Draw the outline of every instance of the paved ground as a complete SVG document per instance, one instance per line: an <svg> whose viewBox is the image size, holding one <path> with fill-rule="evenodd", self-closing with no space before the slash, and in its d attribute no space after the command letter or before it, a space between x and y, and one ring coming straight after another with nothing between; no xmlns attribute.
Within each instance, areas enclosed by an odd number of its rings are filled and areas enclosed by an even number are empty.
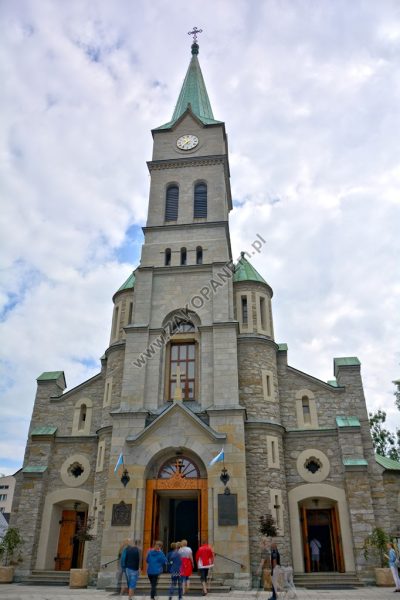
<svg viewBox="0 0 400 600"><path fill-rule="evenodd" d="M0 600L114 600L118 597L97 589L71 590L67 587L61 586L24 586L16 584L0 584ZM297 600L382 600L393 598L393 588L385 588L367 587L354 590L335 590L337 591L297 589ZM207 600L222 600L228 598L234 600L267 600L271 593L260 591L254 591L244 592L232 591L228 593L208 594ZM135 600L149 600L150 596L139 593L135 596ZM289 600L283 594L279 594L279 600ZM191 595L186 597L188 600L196 596ZM160 595L160 600L164 600L165 596ZM199 594L198 598L203 598Z"/></svg>

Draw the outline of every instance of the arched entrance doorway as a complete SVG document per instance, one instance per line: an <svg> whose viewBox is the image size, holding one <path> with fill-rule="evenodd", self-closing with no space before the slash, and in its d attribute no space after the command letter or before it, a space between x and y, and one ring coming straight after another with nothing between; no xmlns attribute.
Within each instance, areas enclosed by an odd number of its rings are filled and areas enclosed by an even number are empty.
<svg viewBox="0 0 400 600"><path fill-rule="evenodd" d="M146 480L146 495L144 533L144 550L148 549L155 540L161 540L164 544L164 549L168 550L171 543L183 539L187 539L189 545L195 554L201 539L207 539L208 531L207 517L208 513L208 498L207 479L201 476L201 471L193 459L183 455L177 455L163 462L157 472L156 478Z"/></svg>
<svg viewBox="0 0 400 600"><path fill-rule="evenodd" d="M67 571L73 568L81 568L83 563L83 558L85 539L85 531L87 526L88 518L87 508L78 505L81 503L75 502L71 508L59 507L62 511L60 520L59 521L60 527L57 546L57 553L54 558L56 571Z"/></svg>
<svg viewBox="0 0 400 600"><path fill-rule="evenodd" d="M306 573L315 572L345 572L338 509L336 502L325 498L313 498L302 501L299 506L302 531L302 535L304 558L304 570Z"/></svg>

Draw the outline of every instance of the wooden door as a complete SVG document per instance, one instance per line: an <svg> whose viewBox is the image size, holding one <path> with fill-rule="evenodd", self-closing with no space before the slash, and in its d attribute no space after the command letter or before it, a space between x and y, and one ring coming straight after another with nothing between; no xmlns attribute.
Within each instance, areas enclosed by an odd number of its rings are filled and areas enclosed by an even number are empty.
<svg viewBox="0 0 400 600"><path fill-rule="evenodd" d="M339 516L337 506L336 504L331 510L332 534L334 550L335 557L336 569L340 572L345 572L341 535Z"/></svg>
<svg viewBox="0 0 400 600"><path fill-rule="evenodd" d="M308 530L307 515L307 511L305 507L300 507L300 518L301 522L303 543L304 563L305 572L307 573L311 572L311 567L310 550L308 540Z"/></svg>
<svg viewBox="0 0 400 600"><path fill-rule="evenodd" d="M71 569L73 552L74 547L73 544L73 536L75 535L77 519L77 513L73 510L63 510L60 522L60 529L57 552L57 555L55 559L55 570L60 571L67 571Z"/></svg>
<svg viewBox="0 0 400 600"><path fill-rule="evenodd" d="M162 479L148 480L146 483L146 490L145 513L143 543L144 557L158 533L159 513L158 515L159 505L159 499L158 490L198 490L199 496L199 511L200 515L199 526L199 533L201 539L207 540L208 532L208 493L207 480L198 478L179 479L178 477L172 477L168 479Z"/></svg>

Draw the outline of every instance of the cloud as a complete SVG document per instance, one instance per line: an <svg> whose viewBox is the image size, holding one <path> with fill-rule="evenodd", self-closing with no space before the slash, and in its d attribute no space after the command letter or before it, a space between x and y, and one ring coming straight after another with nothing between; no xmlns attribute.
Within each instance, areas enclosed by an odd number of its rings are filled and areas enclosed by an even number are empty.
<svg viewBox="0 0 400 600"><path fill-rule="evenodd" d="M224 119L229 136L232 192L235 206L230 219L234 257L248 248L258 232L268 241L260 255L253 256L253 263L274 289L275 337L289 344L289 358L292 365L325 380L332 378L332 357L355 354L361 359L368 408L385 407L394 423L400 418L393 406L392 380L399 377L399 349L395 333L399 328L399 240L398 236L400 167L398 161L400 24L396 1L377 5L360 1L310 4L304 0L296 3L207 1L202 4L202 23L198 21L198 7L179 0L171 5L167 0L60 3L46 1L39 3L4 1L0 23L3 81L1 139L2 191L0 277L0 350L2 410L0 471L10 472L21 463L37 377L44 370L65 369L69 388L93 374L108 341L112 310L111 296L137 264L147 208L149 179L145 161L151 158L151 129L169 120L190 58L187 32L195 23L205 31L200 38L200 61L216 119Z"/></svg>

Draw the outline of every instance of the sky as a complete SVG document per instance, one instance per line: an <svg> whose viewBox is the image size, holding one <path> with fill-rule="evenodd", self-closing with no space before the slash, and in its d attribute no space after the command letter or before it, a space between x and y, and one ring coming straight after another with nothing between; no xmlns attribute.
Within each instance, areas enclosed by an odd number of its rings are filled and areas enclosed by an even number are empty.
<svg viewBox="0 0 400 600"><path fill-rule="evenodd" d="M251 262L274 289L273 308L276 342L289 344L289 364L324 381L333 378L333 357L356 356L360 359L368 410L386 409L390 428L400 424L400 415L394 405L394 379L400 378L400 262L399 258L400 188L400 3L396 0L318 0L204 0L200 3L183 0L82 0L60 1L3 0L0 4L1 133L0 196L0 473L11 474L21 467L36 388L36 378L44 371L64 370L69 389L97 373L109 340L114 293L138 264L148 201L149 177L146 162L152 155L152 129L170 120L190 60L191 28L201 28L199 58L215 118L225 122L229 138L231 182L234 205L230 225L234 257L249 249L259 233L267 242Z"/></svg>

